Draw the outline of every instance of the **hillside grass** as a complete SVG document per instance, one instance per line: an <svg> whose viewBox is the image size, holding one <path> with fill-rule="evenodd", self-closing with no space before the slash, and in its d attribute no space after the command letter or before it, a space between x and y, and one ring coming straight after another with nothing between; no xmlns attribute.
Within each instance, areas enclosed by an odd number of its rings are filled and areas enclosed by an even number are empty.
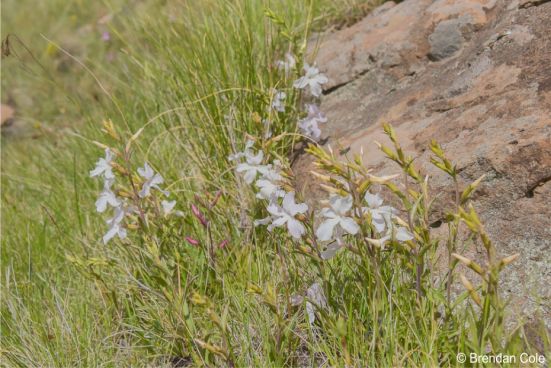
<svg viewBox="0 0 551 368"><path fill-rule="evenodd" d="M2 363L11 366L131 366L155 364L155 357L170 353L168 346L144 347L131 337L122 344L120 336L134 333L127 320L114 317L113 309L98 290L96 282L83 275L67 259L67 255L92 256L109 252L100 241L104 225L93 206L99 186L87 174L102 151L90 142L103 140L102 121L110 118L126 138L150 121L138 144L136 161L146 159L162 168L165 181L173 183L180 203L188 202L197 187L225 188L232 197L238 196L227 178L226 156L232 152L229 134L258 131L249 114L262 108L257 94L273 82L269 66L287 45L264 14L268 7L285 19L293 30L306 37L313 22L318 28L340 19L353 8L363 12L366 1L291 1L271 2L252 0L188 2L184 1L106 2L49 0L44 2L8 0L2 2L2 39L9 35L11 55L2 59L2 99L16 102L18 124L26 126L23 135L2 136ZM232 126L224 128L222 117L234 105L236 117ZM104 30L112 35L108 43L101 39Z"/></svg>
<svg viewBox="0 0 551 368"><path fill-rule="evenodd" d="M298 139L296 123L301 116L302 98L274 65L288 50L301 57L312 33L364 13L375 1L354 0L270 1L261 0L141 1L5 1L2 5L2 37L15 33L10 39L11 55L2 60L2 99L16 101L19 122L27 127L23 135L2 136L2 249L1 364L8 366L155 366L185 364L216 366L455 366L455 353L481 350L469 337L490 331L490 325L476 326L478 311L462 307L441 323L443 289L429 290L422 302L410 284L403 281L408 264L399 260L385 265L377 275L371 265L344 253L322 265L308 261L284 232L256 231L251 221L265 216L253 192L234 173L227 156L242 149L247 136L262 137L264 128L258 116L265 116L273 87L288 91L287 112L273 116L272 135L281 137L266 147L272 157L286 160ZM94 202L103 185L88 174L103 151L101 143L122 151L132 141L128 167L136 168L148 161L163 177L185 218L154 219L147 232L104 245L105 217L95 211ZM309 324L303 308L289 305L291 294L300 293L322 278L330 292L328 311L320 310L317 324ZM229 246L218 251L214 267L202 251L184 242L187 235L200 238L229 239ZM190 205L212 201L217 192L223 193L216 206L207 212L212 225L206 231L190 213ZM531 348L520 336L503 349L512 352ZM112 121L119 138L105 133L105 122ZM375 292L369 286L380 282L383 287ZM102 39L103 31L111 34L108 42Z"/></svg>

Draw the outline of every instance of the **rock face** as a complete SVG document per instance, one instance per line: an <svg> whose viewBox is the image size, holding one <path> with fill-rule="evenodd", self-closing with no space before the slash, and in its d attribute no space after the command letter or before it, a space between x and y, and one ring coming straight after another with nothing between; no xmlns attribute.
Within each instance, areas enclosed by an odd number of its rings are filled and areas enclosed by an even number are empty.
<svg viewBox="0 0 551 368"><path fill-rule="evenodd" d="M382 131L382 122L393 124L404 149L416 158L417 166L430 176L433 187L446 191L450 184L447 178L431 167L427 147L432 138L441 143L447 154L458 166L462 181L467 183L487 174L474 203L502 256L520 252L520 257L503 276L503 291L513 297L512 310L530 318L541 318L551 327L551 138L551 2L537 0L407 0L397 4L387 2L354 26L322 36L316 61L329 78L321 107L330 120L324 127L323 136L328 137L327 144L357 152L363 147L365 160L381 174L395 173L397 167L384 158L373 141L388 142ZM300 182L311 194L310 158L301 156L294 168L301 177ZM473 257L481 258L481 250L473 249Z"/></svg>
<svg viewBox="0 0 551 368"><path fill-rule="evenodd" d="M14 110L11 106L2 104L0 106L0 126L2 127L5 125L9 125L11 120L13 119L14 114Z"/></svg>

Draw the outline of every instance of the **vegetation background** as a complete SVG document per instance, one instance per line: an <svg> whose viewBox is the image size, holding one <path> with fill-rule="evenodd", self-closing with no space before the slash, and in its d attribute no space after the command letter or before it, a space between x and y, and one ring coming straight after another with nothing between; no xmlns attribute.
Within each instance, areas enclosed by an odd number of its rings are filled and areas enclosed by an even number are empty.
<svg viewBox="0 0 551 368"><path fill-rule="evenodd" d="M274 62L274 51L285 42L274 30L264 11L271 8L284 18L291 28L306 35L313 22L319 27L340 22L369 9L373 2L358 0L273 1L251 0L151 1L7 0L2 2L2 39L9 41L9 55L2 58L2 100L16 105L18 127L2 136L2 364L26 366L130 366L149 364L165 353L161 347L154 353L132 342L122 343L120 337L128 327L115 317L97 288L96 282L79 273L66 256L102 253L106 248L99 243L104 230L103 220L95 213L94 204L99 186L88 174L101 152L91 141L103 141L102 122L110 118L127 137L152 118L161 115L142 135L140 156L162 166L166 183L182 181L182 174L193 177L196 186L213 181L213 186L226 186L220 175L226 171L226 157L231 151L227 144L226 129L220 128L221 107L228 105L215 96L229 89L228 98L237 102L239 117L245 116L256 109L255 96L239 92L264 88L270 81L269 65ZM250 131L251 119L235 119L235 132ZM188 187L177 190L180 202L194 195ZM185 130L176 137L167 132Z"/></svg>
<svg viewBox="0 0 551 368"><path fill-rule="evenodd" d="M457 315L443 327L435 320L440 293L418 308L411 304L413 289L395 289L385 302L365 293L351 280L356 264L344 256L333 263L334 289L343 291L344 297L335 302L336 315L327 317L323 332L305 322L302 311L290 315L285 302L292 293L303 288L312 266L281 258L280 247L291 242L281 233L261 235L242 223L248 214L259 219L260 208L254 204L254 194L239 185L226 158L244 145L245 134L262 136L263 127L257 116L264 113L271 88L290 85L273 64L289 50L301 57L312 32L351 23L381 1L355 0L200 0L87 1L83 0L6 0L2 2L2 101L15 105L17 117L13 127L2 136L1 363L6 366L182 366L189 364L251 366L315 366L319 365L416 366L454 365L456 352L473 350L462 322L470 312ZM225 194L209 216L216 225L211 236L232 239L221 255L219 274L213 275L201 253L183 242L185 234L206 234L188 214L181 224L159 222L156 235L164 248L160 264L154 250L138 249L141 244L103 245L104 218L95 212L94 202L102 186L88 174L103 151L95 142L121 146L143 127L143 131L133 146L132 164L137 167L147 161L161 173L183 212L189 213L189 204L209 200L220 189ZM300 96L290 93L287 112L279 116L273 127L275 135L295 132L300 113L295 107ZM286 157L295 143L292 133L270 146L273 156ZM105 122L111 120L121 138L119 142L105 134ZM507 351L524 348L522 340L511 340ZM299 270L291 277L281 270L285 268ZM394 281L393 266L386 276ZM178 277L165 271L177 269Z"/></svg>

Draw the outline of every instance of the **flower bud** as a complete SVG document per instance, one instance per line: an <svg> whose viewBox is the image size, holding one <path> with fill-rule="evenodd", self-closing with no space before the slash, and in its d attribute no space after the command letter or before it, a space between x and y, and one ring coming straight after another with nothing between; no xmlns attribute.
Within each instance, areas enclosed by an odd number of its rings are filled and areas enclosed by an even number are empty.
<svg viewBox="0 0 551 368"><path fill-rule="evenodd" d="M103 131L109 135L113 138L118 141L120 140L119 136L117 133L113 123L110 119L103 121Z"/></svg>
<svg viewBox="0 0 551 368"><path fill-rule="evenodd" d="M262 120L260 114L256 111L251 114L251 118L253 121L254 122L258 124L261 123Z"/></svg>
<svg viewBox="0 0 551 368"><path fill-rule="evenodd" d="M208 226L208 222L204 216L195 204L191 204L191 207L192 213L200 222L204 227L206 227Z"/></svg>
<svg viewBox="0 0 551 368"><path fill-rule="evenodd" d="M469 291L473 291L474 289L474 287L470 281L466 278L464 274L461 273L459 276L460 276L460 279L465 288Z"/></svg>
<svg viewBox="0 0 551 368"><path fill-rule="evenodd" d="M214 199L212 200L210 204L210 208L211 208L215 207L222 194L222 190L218 190L215 195Z"/></svg>
<svg viewBox="0 0 551 368"><path fill-rule="evenodd" d="M309 247L302 245L300 245L299 248L302 252L308 254L312 253L311 247L310 249Z"/></svg>
<svg viewBox="0 0 551 368"><path fill-rule="evenodd" d="M473 300L477 305L482 306L482 304L481 300L479 296L476 292L474 287L470 281L462 274L460 274L460 279L462 283L469 293L469 294Z"/></svg>
<svg viewBox="0 0 551 368"><path fill-rule="evenodd" d="M262 289L256 285L251 283L248 286L247 290L249 293L262 294Z"/></svg>
<svg viewBox="0 0 551 368"><path fill-rule="evenodd" d="M122 189L117 191L118 196L125 198L132 198L132 194Z"/></svg>
<svg viewBox="0 0 551 368"><path fill-rule="evenodd" d="M479 265L475 262L467 258L455 253L452 253L452 256L480 275L482 276L486 273L484 269Z"/></svg>
<svg viewBox="0 0 551 368"><path fill-rule="evenodd" d="M185 239L189 244L194 246L198 246L200 243L199 241L191 237L187 236L186 235Z"/></svg>
<svg viewBox="0 0 551 368"><path fill-rule="evenodd" d="M208 300L203 296L196 292L194 292L190 300L195 305L206 305L208 302Z"/></svg>
<svg viewBox="0 0 551 368"><path fill-rule="evenodd" d="M331 177L328 177L330 176L320 174L314 171L310 171L310 173L318 179L319 179L325 182L331 182Z"/></svg>
<svg viewBox="0 0 551 368"><path fill-rule="evenodd" d="M128 173L128 172L124 167L120 165L116 162L111 162L111 165L113 168L114 169L123 175L127 175Z"/></svg>
<svg viewBox="0 0 551 368"><path fill-rule="evenodd" d="M518 253L504 258L499 262L503 263L503 265L507 265L511 263L519 257L521 255Z"/></svg>
<svg viewBox="0 0 551 368"><path fill-rule="evenodd" d="M370 180L374 183L383 184L389 181L398 177L399 177L399 174L393 174L395 175L382 176L378 177L380 176L369 175Z"/></svg>

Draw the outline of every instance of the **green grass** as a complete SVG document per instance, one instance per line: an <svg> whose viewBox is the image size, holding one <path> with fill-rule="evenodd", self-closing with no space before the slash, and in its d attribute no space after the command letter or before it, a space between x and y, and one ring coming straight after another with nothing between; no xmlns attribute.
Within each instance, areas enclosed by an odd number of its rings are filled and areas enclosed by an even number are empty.
<svg viewBox="0 0 551 368"><path fill-rule="evenodd" d="M414 303L416 292L401 280L405 277L399 261L387 264L381 274L386 289L373 293L373 267L349 254L341 254L322 266L308 261L282 231L269 233L252 228L252 219L265 216L252 191L236 178L226 156L244 147L245 135L262 136L262 125L255 116L265 115L271 87L288 88L288 111L274 118L273 133L285 137L269 146L270 155L284 159L292 148L301 99L272 64L288 50L301 54L311 32L362 14L371 2L361 0L265 1L259 0L145 1L137 2L115 1L106 2L49 0L44 2L7 0L2 3L2 35L17 34L9 40L12 54L2 60L2 99L15 99L19 122L28 127L24 137L2 137L2 251L1 364L8 366L156 366L180 356L199 364L249 366L343 366L345 362L365 366L422 366L453 365L456 352L476 349L468 345L465 321L469 312L462 309L443 325L435 319L443 290L431 290L424 303ZM129 165L134 169L147 160L163 177L185 218L153 219L147 232L132 232L128 241L102 244L106 216L96 213L94 203L102 184L88 175L102 151L94 141L122 150L129 139L142 127L143 131L133 143ZM321 277L327 279L330 307L313 328L304 317L304 308L288 306L289 296L302 292ZM218 251L216 267L211 268L202 251L184 243L185 236L231 240L226 250ZM225 193L209 214L210 234L190 215L189 205L220 190ZM112 120L121 138L119 142L102 131L104 120ZM112 34L109 43L100 38L105 30ZM110 22L97 24L111 14Z"/></svg>
<svg viewBox="0 0 551 368"><path fill-rule="evenodd" d="M125 6L123 1L104 3L84 1L7 1L2 4L2 35L16 34L10 38L11 55L2 61L2 93L4 102L12 98L17 103L18 123L26 127L25 138L13 137L2 138L2 362L10 366L53 366L140 365L169 350L165 345L148 352L131 338L124 347L120 336L134 329L119 317L97 289L95 283L78 272L66 258L67 254L92 256L109 252L99 241L104 225L93 204L99 185L87 175L101 151L90 142L105 139L100 130L102 120L110 118L127 137L151 119L160 115L146 130L140 139L136 162L147 158L160 167L168 183L173 182L180 203L186 203L197 187L225 187L231 193L225 158L231 151L228 142L246 131L255 132L249 114L262 108L259 94L273 82L266 66L273 61L275 49L286 47L264 15L265 3L261 1L201 1L199 6L184 2L147 1ZM311 10L320 22L331 22L349 9L350 1L315 1L310 10L308 2L274 2L275 9L297 32L305 34L305 22ZM235 124L223 127L222 115L227 114L230 103L235 105ZM98 25L97 21L106 14L113 15L110 23ZM102 31L110 31L112 38L107 44L101 40ZM275 37L271 43L265 42L269 33Z"/></svg>

